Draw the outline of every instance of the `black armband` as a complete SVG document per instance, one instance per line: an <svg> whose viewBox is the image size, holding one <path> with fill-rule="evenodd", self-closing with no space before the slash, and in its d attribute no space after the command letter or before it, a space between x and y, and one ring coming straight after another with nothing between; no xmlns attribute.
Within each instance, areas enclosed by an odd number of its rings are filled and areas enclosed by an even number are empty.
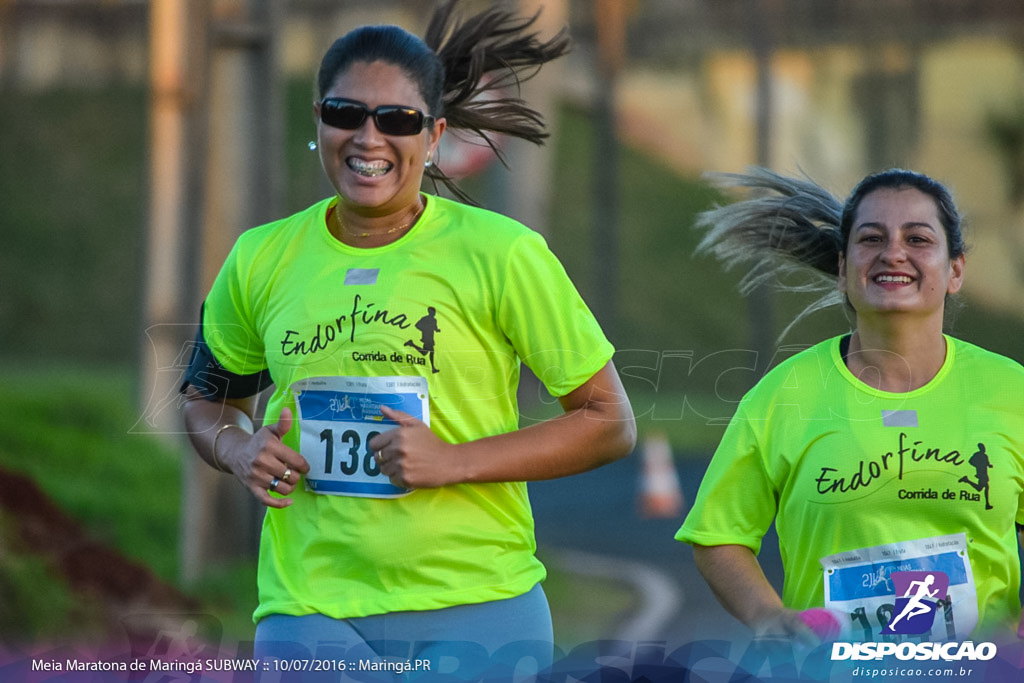
<svg viewBox="0 0 1024 683"><path fill-rule="evenodd" d="M199 327L183 382L180 390L183 394L189 385L195 387L204 398L212 400L242 398L255 395L273 383L268 370L265 369L257 373L242 375L234 373L224 368L216 358L205 339L201 311Z"/></svg>

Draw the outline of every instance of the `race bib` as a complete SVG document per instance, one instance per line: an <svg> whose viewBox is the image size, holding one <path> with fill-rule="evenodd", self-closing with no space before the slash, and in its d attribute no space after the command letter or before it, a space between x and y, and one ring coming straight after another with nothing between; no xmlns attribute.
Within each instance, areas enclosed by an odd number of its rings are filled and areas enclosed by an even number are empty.
<svg viewBox="0 0 1024 683"><path fill-rule="evenodd" d="M300 429L300 452L310 465L310 470L305 479L307 490L321 494L377 498L393 498L407 495L412 490L394 486L381 471L368 442L376 435L394 428L396 423L383 417L380 407L385 406L405 412L429 425L429 402L427 380L422 377L318 377L298 381L290 387L295 397Z"/></svg>
<svg viewBox="0 0 1024 683"><path fill-rule="evenodd" d="M823 557L825 607L849 615L850 622L843 626L850 628L853 638L866 642L914 640L935 641L967 641L978 622L977 596L964 533L877 546Z"/></svg>

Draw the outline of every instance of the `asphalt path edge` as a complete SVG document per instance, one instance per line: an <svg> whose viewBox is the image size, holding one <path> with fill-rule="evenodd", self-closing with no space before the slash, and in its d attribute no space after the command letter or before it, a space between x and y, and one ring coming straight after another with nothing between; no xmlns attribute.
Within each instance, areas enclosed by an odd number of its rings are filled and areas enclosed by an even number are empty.
<svg viewBox="0 0 1024 683"><path fill-rule="evenodd" d="M617 639L631 641L653 640L661 637L667 624L677 617L684 601L683 592L672 579L660 570L647 564L575 550L561 550L547 560L563 572L626 583L637 596L638 606L622 621L613 637Z"/></svg>

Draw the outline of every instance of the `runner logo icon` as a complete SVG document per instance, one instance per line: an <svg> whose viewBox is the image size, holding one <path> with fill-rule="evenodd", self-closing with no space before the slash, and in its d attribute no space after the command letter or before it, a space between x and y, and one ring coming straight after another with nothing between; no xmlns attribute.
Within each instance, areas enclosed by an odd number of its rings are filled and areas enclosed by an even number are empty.
<svg viewBox="0 0 1024 683"><path fill-rule="evenodd" d="M928 632L932 626L939 602L946 599L949 585L949 577L941 571L901 571L890 574L896 595L894 611L890 620L882 633L887 634L919 635Z"/></svg>

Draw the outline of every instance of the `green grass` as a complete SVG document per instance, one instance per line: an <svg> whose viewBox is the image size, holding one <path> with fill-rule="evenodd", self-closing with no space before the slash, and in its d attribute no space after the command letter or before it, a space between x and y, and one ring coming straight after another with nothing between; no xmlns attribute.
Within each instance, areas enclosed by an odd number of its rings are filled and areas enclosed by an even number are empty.
<svg viewBox="0 0 1024 683"><path fill-rule="evenodd" d="M0 467L29 476L65 512L83 524L92 539L113 547L129 558L152 568L163 580L173 582L178 570L177 548L180 468L177 453L148 437L133 436L127 432L135 420L132 373L126 368L85 369L79 366L41 365L34 368L4 364L0 369L4 391L0 393L0 428L6 437L0 445ZM0 638L31 642L71 635L80 639L102 632L104 617L94 596L74 593L60 574L42 558L21 551L20 540L13 526L16 520L0 515L0 603Z"/></svg>
<svg viewBox="0 0 1024 683"><path fill-rule="evenodd" d="M8 519L0 512L0 602L4 607L0 612L0 640L8 639L13 642L36 642L60 635L66 624L74 622L81 624L88 618L89 610L83 610L69 588L47 563L34 555L19 552L13 519Z"/></svg>
<svg viewBox="0 0 1024 683"><path fill-rule="evenodd" d="M0 393L0 426L6 437L0 448L0 466L32 477L44 492L68 514L82 523L91 539L113 547L128 558L151 568L165 582L178 586L182 457L192 457L153 437L130 432L137 419L131 368L36 367L0 365L5 392ZM0 603L0 636L31 640L55 636L85 637L100 627L101 618L91 597L73 593L60 576L41 559L19 552L13 521L0 515ZM241 640L252 639L251 613L256 603L255 559L234 567L217 567L193 586L179 587L202 602L204 610L219 620L228 636Z"/></svg>
<svg viewBox="0 0 1024 683"><path fill-rule="evenodd" d="M213 567L189 587L190 592L202 600L205 609L219 620L228 640L247 641L252 639L254 630L252 615L257 605L257 565L255 557L250 559Z"/></svg>
<svg viewBox="0 0 1024 683"><path fill-rule="evenodd" d="M169 540L177 537L180 490L180 460L176 451L150 437L128 433L137 418L132 377L127 368L93 370L51 367L30 372L8 367L3 369L5 391L0 396L0 428L6 436L0 447L0 461L5 467L30 475L49 496L60 503L65 511L88 526L96 536L151 567L164 579L173 580L177 574L177 545Z"/></svg>

